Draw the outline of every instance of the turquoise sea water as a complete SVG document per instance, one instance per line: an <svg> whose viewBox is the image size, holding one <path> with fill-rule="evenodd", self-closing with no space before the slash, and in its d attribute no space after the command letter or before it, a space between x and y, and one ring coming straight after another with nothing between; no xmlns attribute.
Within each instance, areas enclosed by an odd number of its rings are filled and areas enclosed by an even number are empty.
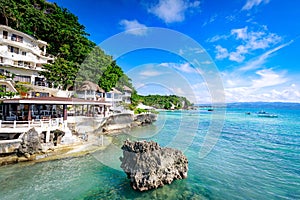
<svg viewBox="0 0 300 200"><path fill-rule="evenodd" d="M182 149L189 159L189 170L187 179L176 181L159 189L142 193L134 191L130 188L129 181L126 177L124 172L118 168L119 162L118 157L121 153L121 149L113 155L107 156L108 152L104 152L79 158L70 158L62 160L39 163L25 163L0 167L0 199L116 199L300 199L300 109L267 109L268 112L278 114L278 118L259 118L255 113L260 109L252 108L227 108L224 125L218 141L210 153L204 159L198 156L208 129L211 124L212 112L202 111L187 111L161 112L158 121L153 125L135 129L130 132L119 135L114 138L114 146L119 148L125 138L138 139L145 138L155 140L163 146L168 146ZM251 115L245 115L245 112L251 112ZM220 116L217 120L223 119Z"/></svg>

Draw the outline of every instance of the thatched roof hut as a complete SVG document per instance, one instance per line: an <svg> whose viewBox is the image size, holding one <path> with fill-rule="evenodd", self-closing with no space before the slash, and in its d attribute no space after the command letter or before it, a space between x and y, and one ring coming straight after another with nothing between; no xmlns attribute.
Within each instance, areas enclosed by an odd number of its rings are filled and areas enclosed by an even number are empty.
<svg viewBox="0 0 300 200"><path fill-rule="evenodd" d="M99 85L94 83L90 81L84 81L79 89L80 91L84 91L88 90L97 91L102 93L106 92L101 88L100 89Z"/></svg>
<svg viewBox="0 0 300 200"><path fill-rule="evenodd" d="M124 91L127 91L132 92L132 89L125 85L126 86L123 86Z"/></svg>

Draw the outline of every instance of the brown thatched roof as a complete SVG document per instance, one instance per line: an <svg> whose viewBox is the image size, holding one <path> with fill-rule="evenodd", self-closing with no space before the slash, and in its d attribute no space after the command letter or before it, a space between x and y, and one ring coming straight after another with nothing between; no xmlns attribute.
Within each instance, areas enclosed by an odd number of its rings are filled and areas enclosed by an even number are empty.
<svg viewBox="0 0 300 200"><path fill-rule="evenodd" d="M114 89L113 87L111 91L116 94L122 94L122 92L121 92L115 88Z"/></svg>
<svg viewBox="0 0 300 200"><path fill-rule="evenodd" d="M124 87L123 85L123 89L126 91L128 91L132 92L132 89L125 85Z"/></svg>
<svg viewBox="0 0 300 200"><path fill-rule="evenodd" d="M87 90L98 91L104 93L105 91L96 84L90 81L84 81L79 89L79 90L83 91Z"/></svg>

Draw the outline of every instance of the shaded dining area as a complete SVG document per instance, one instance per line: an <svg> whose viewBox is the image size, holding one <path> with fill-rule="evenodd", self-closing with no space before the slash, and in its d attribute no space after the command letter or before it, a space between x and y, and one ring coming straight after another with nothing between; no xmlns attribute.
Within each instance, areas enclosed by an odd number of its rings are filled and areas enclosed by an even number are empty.
<svg viewBox="0 0 300 200"><path fill-rule="evenodd" d="M107 114L112 103L107 103L103 101L86 100L77 98L51 97L40 97L38 98L25 98L9 99L3 100L1 105L2 109L2 117L1 121L20 121L43 120L47 120L55 118L62 118L65 122L69 116L84 116L93 117L100 116L105 117Z"/></svg>

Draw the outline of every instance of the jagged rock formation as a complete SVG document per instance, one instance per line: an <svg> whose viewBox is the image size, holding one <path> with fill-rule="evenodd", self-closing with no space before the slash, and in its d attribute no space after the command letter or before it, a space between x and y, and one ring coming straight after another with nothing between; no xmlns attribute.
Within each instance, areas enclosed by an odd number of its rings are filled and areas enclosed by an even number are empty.
<svg viewBox="0 0 300 200"><path fill-rule="evenodd" d="M141 141L133 142L126 140L122 147L123 153L123 157L120 158L121 162L121 167L127 175L131 182L131 185L134 190L144 191L157 188L165 185L166 184L170 184L173 180L186 178L188 169L188 161L187 159L180 150L169 148L163 148L159 146L156 142L151 141L149 142L145 141Z"/></svg>
<svg viewBox="0 0 300 200"><path fill-rule="evenodd" d="M135 115L127 113L121 113L123 114L113 115L109 116L105 122L101 125L100 129L102 129L104 133L107 133L120 131L132 128L133 127L146 125L151 124L157 120L157 116L156 114L148 113L144 113L137 115Z"/></svg>
<svg viewBox="0 0 300 200"><path fill-rule="evenodd" d="M40 152L42 149L40 138L38 132L33 128L29 130L23 135L21 144L19 148L18 153L25 155L27 158L29 154L31 155Z"/></svg>
<svg viewBox="0 0 300 200"><path fill-rule="evenodd" d="M135 116L134 120L134 124L139 125L137 126L142 125L146 125L151 124L157 120L157 115L155 114L149 113L145 113L147 114L140 114Z"/></svg>

